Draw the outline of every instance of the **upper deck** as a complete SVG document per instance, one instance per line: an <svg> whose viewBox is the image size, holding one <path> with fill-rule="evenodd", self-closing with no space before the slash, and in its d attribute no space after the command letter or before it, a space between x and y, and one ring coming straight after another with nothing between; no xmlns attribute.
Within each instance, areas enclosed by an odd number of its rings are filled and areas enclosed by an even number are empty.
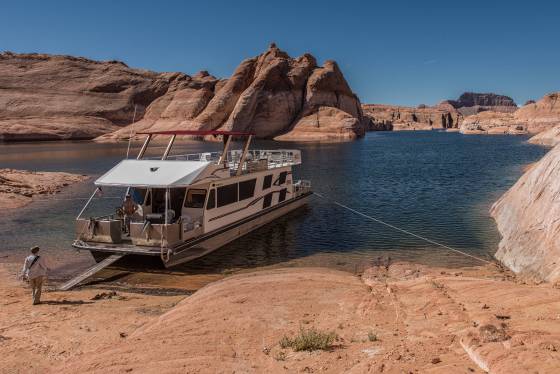
<svg viewBox="0 0 560 374"><path fill-rule="evenodd" d="M247 150L245 157L243 157L243 150L233 150L226 152L225 158L223 152L207 152L172 155L167 156L166 160L209 162L216 165L223 165L229 168L231 172L237 172L241 162L243 162L241 171L244 173L263 170L269 170L281 167L297 165L301 164L301 154L300 150L284 149L276 150ZM143 159L157 160L161 158L157 157L147 157Z"/></svg>

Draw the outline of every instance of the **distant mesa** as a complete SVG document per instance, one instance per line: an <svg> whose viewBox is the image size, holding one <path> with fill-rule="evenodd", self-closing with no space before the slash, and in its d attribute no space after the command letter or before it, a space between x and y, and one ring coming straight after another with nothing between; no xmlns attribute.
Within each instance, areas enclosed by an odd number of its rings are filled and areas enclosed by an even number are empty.
<svg viewBox="0 0 560 374"><path fill-rule="evenodd" d="M120 140L128 138L131 130L128 126L134 121L133 131L184 129L251 131L259 138L272 138L283 140L337 141L354 139L364 134L367 120L363 115L359 99L351 90L336 62L327 60L321 67L310 53L294 59L271 42L268 50L258 56L244 60L229 79L218 79L204 70L192 76L181 73L161 73L131 68L120 62L101 62L78 57L40 54L18 54L6 52L0 55L0 139L7 140L83 139Z"/></svg>

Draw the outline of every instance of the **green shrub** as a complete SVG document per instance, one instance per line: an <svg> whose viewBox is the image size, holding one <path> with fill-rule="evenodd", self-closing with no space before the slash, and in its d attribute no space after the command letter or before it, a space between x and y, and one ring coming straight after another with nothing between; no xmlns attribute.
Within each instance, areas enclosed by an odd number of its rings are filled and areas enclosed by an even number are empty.
<svg viewBox="0 0 560 374"><path fill-rule="evenodd" d="M326 332L320 331L314 328L306 329L302 327L298 335L291 339L285 336L279 342L281 348L291 348L295 351L305 351L326 350L331 347L337 336L334 331Z"/></svg>

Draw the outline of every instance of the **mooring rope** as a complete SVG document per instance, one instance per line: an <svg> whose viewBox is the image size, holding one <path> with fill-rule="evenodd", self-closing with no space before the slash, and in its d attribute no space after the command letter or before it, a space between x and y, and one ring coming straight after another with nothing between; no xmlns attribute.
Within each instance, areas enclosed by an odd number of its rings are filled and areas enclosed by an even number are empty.
<svg viewBox="0 0 560 374"><path fill-rule="evenodd" d="M401 232L446 249L477 260L491 265L495 265L495 263L467 253L430 239L422 236L388 223L380 219L367 215L339 202L329 198L313 190L313 194L334 204L340 207L350 211L358 215L381 224Z"/></svg>

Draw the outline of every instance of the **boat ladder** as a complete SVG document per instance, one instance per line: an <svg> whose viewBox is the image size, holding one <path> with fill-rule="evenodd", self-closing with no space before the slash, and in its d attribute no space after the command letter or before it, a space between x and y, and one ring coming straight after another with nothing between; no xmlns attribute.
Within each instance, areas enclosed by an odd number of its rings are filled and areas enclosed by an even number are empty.
<svg viewBox="0 0 560 374"><path fill-rule="evenodd" d="M92 276L101 270L112 264L127 254L112 254L103 260L71 279L59 287L59 290L64 291L69 290L79 284L79 283Z"/></svg>

